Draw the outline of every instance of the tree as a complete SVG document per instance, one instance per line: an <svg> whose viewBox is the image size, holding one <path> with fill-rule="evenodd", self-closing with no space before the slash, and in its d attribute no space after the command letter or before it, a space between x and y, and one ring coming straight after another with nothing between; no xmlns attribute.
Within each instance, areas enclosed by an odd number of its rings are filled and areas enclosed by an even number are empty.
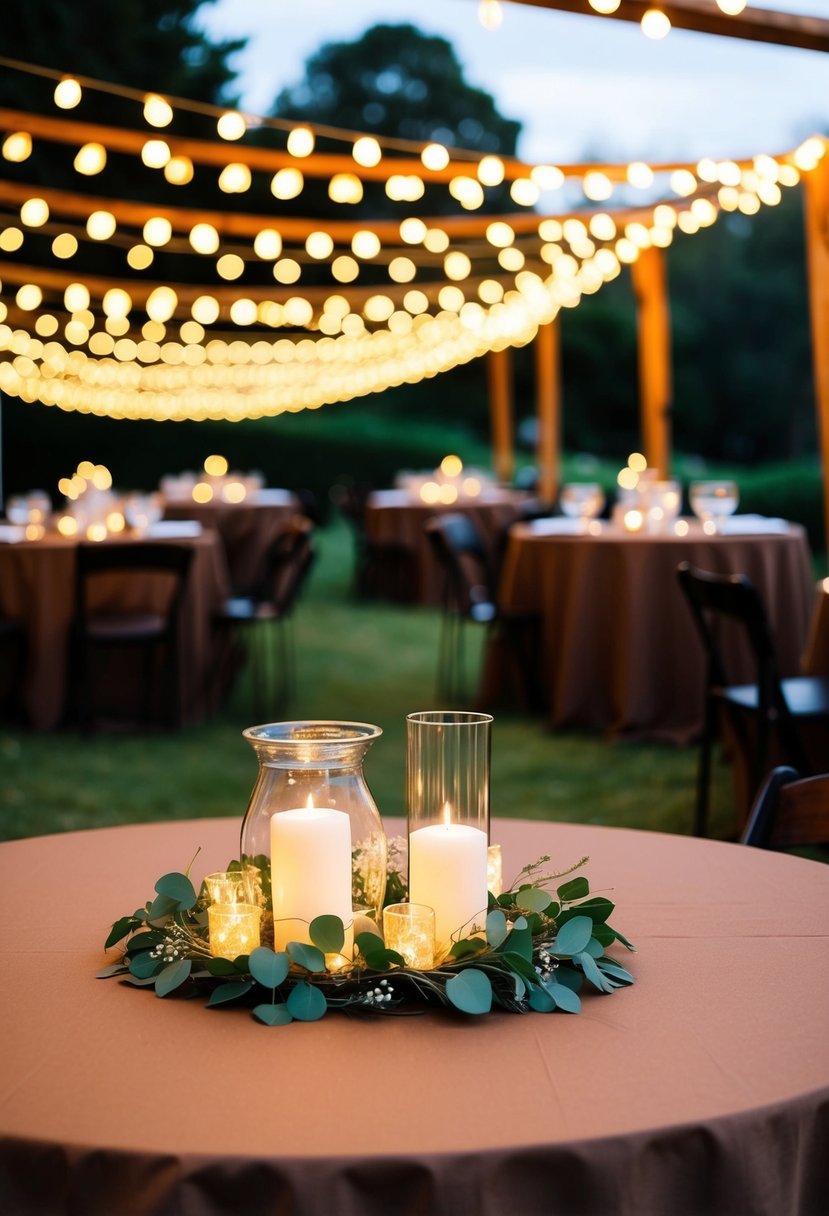
<svg viewBox="0 0 829 1216"><path fill-rule="evenodd" d="M491 94L467 83L452 45L442 37L426 34L410 24L391 25L381 24L371 28L355 41L325 44L307 60L302 81L279 92L272 111L277 117L423 143L434 142L480 154L514 155L521 123L502 117ZM459 208L445 189L431 188L418 203L419 213L442 214ZM390 211L382 187L370 183L361 212L377 217ZM493 211L511 209L506 190L489 190L484 210ZM317 193L316 206L330 212L331 205Z"/></svg>
<svg viewBox="0 0 829 1216"><path fill-rule="evenodd" d="M212 43L198 27L197 12L207 0L119 0L115 7L110 0L9 0L2 8L3 40L17 60L133 87L217 103L230 103L229 90L236 74L228 65L228 58L246 45L244 38ZM54 81L5 70L0 75L0 103L28 109L50 109ZM113 107L105 121L118 122L120 107L113 98Z"/></svg>

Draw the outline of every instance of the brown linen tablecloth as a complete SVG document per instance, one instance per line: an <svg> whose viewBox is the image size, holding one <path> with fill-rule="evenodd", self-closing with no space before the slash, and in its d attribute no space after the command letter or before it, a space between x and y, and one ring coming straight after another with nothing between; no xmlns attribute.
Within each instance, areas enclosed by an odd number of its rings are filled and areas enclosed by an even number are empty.
<svg viewBox="0 0 829 1216"><path fill-rule="evenodd" d="M26 661L21 699L30 725L37 730L50 730L61 724L67 702L70 629L74 612L74 598L76 541L53 535L35 542L0 543L0 613L22 620L26 631ZM182 628L179 642L184 723L198 722L214 709L218 691L213 617L229 594L225 560L217 534L207 531L196 537L170 538L170 542L190 546L195 550L182 607ZM158 607L145 579L120 580L112 585L116 597L110 607ZM129 605L124 599L123 589L129 583L131 589ZM102 543L130 544L129 537ZM162 604L167 591L161 583L158 588Z"/></svg>
<svg viewBox="0 0 829 1216"><path fill-rule="evenodd" d="M547 694L550 726L601 728L613 735L687 742L701 729L705 658L689 609L677 583L676 568L684 559L709 572L747 574L762 595L774 634L782 675L798 675L809 624L813 585L808 544L804 530L796 524L775 532L708 536L694 523L686 536L628 534L605 525L598 535L563 534L549 530L556 525L541 520L534 524L515 524L511 530L498 598L506 612L538 613L541 621L540 681ZM504 684L500 670L503 658L496 648L487 660L481 696L482 704L495 704ZM735 636L732 640L738 679L753 679L749 653Z"/></svg>
<svg viewBox="0 0 829 1216"><path fill-rule="evenodd" d="M410 1017L328 1015L318 1023L267 1029L243 1010L205 1009L200 1001L165 999L93 975L105 961L100 945L113 919L144 903L161 873L185 867L199 845L196 880L237 853L239 819L132 826L0 844L0 959L4 984L0 1024L5 1060L0 1088L0 1210L20 1216L79 1212L85 1216L200 1216L287 1213L303 1216L415 1216L825 1216L829 1181L829 935L829 866L721 842L583 825L496 820L491 836L502 843L507 880L544 852L559 869L588 853L590 888L617 903L613 921L639 948L621 959L636 975L636 984L611 996L585 995L580 1015L494 1014L476 1020L447 1010Z"/></svg>
<svg viewBox="0 0 829 1216"><path fill-rule="evenodd" d="M414 500L407 491L395 489L374 491L370 496L366 507L365 524L368 539L378 541L394 541L406 545L411 551L416 573L413 583L415 603L435 605L441 603L444 587L443 572L432 550L424 529L426 522L435 515L451 512L461 512L472 517L486 544L490 545L494 557L503 530L517 518L518 504L527 496L511 490L491 489L475 499L467 499L448 505L431 505Z"/></svg>
<svg viewBox="0 0 829 1216"><path fill-rule="evenodd" d="M264 571L264 564L269 548L298 509L298 500L291 491L280 489L267 489L259 492L255 498L238 504L219 503L199 504L188 502L166 501L163 518L177 520L194 519L205 527L217 530L225 550L232 592L239 597L256 593Z"/></svg>

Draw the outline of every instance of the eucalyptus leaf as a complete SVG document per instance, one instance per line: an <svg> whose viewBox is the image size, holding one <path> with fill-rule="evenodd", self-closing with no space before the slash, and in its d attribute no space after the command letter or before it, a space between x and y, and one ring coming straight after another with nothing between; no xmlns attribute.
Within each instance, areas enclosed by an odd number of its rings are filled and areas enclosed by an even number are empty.
<svg viewBox="0 0 829 1216"><path fill-rule="evenodd" d="M556 981L561 985L567 987L572 991L576 993L580 992L584 985L584 976L582 972L568 965L562 965L555 971Z"/></svg>
<svg viewBox="0 0 829 1216"><path fill-rule="evenodd" d="M133 956L154 948L165 940L165 936L161 931L155 930L149 930L134 934L127 944L126 950L127 956Z"/></svg>
<svg viewBox="0 0 829 1216"><path fill-rule="evenodd" d="M162 920L168 917L179 909L178 901L166 895L159 894L151 904L148 910L147 918L150 922Z"/></svg>
<svg viewBox="0 0 829 1216"><path fill-rule="evenodd" d="M561 925L551 951L556 954L575 955L585 949L592 935L593 923L589 917L576 916Z"/></svg>
<svg viewBox="0 0 829 1216"><path fill-rule="evenodd" d="M616 939L614 931L606 924L600 924L594 923L593 932L593 938L605 948L611 945Z"/></svg>
<svg viewBox="0 0 829 1216"><path fill-rule="evenodd" d="M626 948L632 952L636 952L636 947L617 930L613 930L616 941L617 940Z"/></svg>
<svg viewBox="0 0 829 1216"><path fill-rule="evenodd" d="M273 989L283 983L289 973L290 961L288 954L282 952L276 953L268 947L258 947L251 952L248 962L250 973L257 982L266 988Z"/></svg>
<svg viewBox="0 0 829 1216"><path fill-rule="evenodd" d="M142 922L135 917L123 917L114 923L110 932L106 940L104 948L108 949L120 941L125 937Z"/></svg>
<svg viewBox="0 0 829 1216"><path fill-rule="evenodd" d="M130 959L129 966L130 974L134 976L138 979L146 979L156 975L161 969L163 965L160 959L151 958L148 952L144 952Z"/></svg>
<svg viewBox="0 0 829 1216"><path fill-rule="evenodd" d="M635 982L634 976L624 968L608 959L601 959L597 965L602 972L626 984L631 984Z"/></svg>
<svg viewBox="0 0 829 1216"><path fill-rule="evenodd" d="M595 924L605 923L613 911L615 906L611 901L603 897L591 897L561 912L557 920L561 925L576 915L585 915L590 917Z"/></svg>
<svg viewBox="0 0 829 1216"><path fill-rule="evenodd" d="M124 963L118 962L103 968L96 973L96 978L107 978L119 974L129 974L129 969Z"/></svg>
<svg viewBox="0 0 829 1216"><path fill-rule="evenodd" d="M616 986L602 974L593 958L587 952L581 952L575 956L577 960L581 965L585 975L588 981L601 991L606 992L610 992Z"/></svg>
<svg viewBox="0 0 829 1216"><path fill-rule="evenodd" d="M155 985L155 977L152 976L141 978L128 974L124 976L124 982L135 987L147 987Z"/></svg>
<svg viewBox="0 0 829 1216"><path fill-rule="evenodd" d="M492 985L486 973L470 966L447 980L445 987L446 996L454 1006L463 1012L475 1015L488 1013L492 1005Z"/></svg>
<svg viewBox="0 0 829 1216"><path fill-rule="evenodd" d="M237 980L225 982L213 990L207 1003L207 1007L213 1007L236 1000L250 992L254 986L252 981Z"/></svg>
<svg viewBox="0 0 829 1216"><path fill-rule="evenodd" d="M197 902L197 894L189 877L183 873L172 872L161 877L156 883L154 889L159 895L166 896L174 901L183 910L189 910Z"/></svg>
<svg viewBox="0 0 829 1216"><path fill-rule="evenodd" d="M383 948L381 944L377 949L366 951L364 956L366 965L370 970L385 971L393 966L406 967L406 960L399 952Z"/></svg>
<svg viewBox="0 0 829 1216"><path fill-rule="evenodd" d="M377 949L378 945L382 946L382 937L374 931L367 930L359 932L355 937L355 945L360 953L364 954L368 951Z"/></svg>
<svg viewBox="0 0 829 1216"><path fill-rule="evenodd" d="M192 967L192 959L182 959L165 967L156 978L155 991L157 997L164 997L179 987L189 978Z"/></svg>
<svg viewBox="0 0 829 1216"><path fill-rule="evenodd" d="M339 954L342 950L345 940L345 934L343 922L339 917L332 915L321 915L312 920L309 927L309 933L312 943L325 953Z"/></svg>
<svg viewBox="0 0 829 1216"><path fill-rule="evenodd" d="M327 1001L320 989L309 984L305 981L300 981L290 992L286 1002L288 1011L296 1020L309 1022L318 1020L325 1014L327 1007Z"/></svg>
<svg viewBox="0 0 829 1216"><path fill-rule="evenodd" d="M545 984L545 990L548 995L555 1003L556 1007L566 1012L577 1014L581 1008L581 1002L579 996L569 986L556 982Z"/></svg>
<svg viewBox="0 0 829 1216"><path fill-rule="evenodd" d="M545 987L539 987L532 988L529 997L529 1004L531 1009L536 1012L547 1013L555 1012L556 1004Z"/></svg>
<svg viewBox="0 0 829 1216"><path fill-rule="evenodd" d="M514 991L515 1000L520 1001L523 999L527 991L527 986L521 976L516 973L513 973Z"/></svg>
<svg viewBox="0 0 829 1216"><path fill-rule="evenodd" d="M497 908L489 912L486 922L486 935L488 944L495 949L505 941L509 932L508 923L504 913L501 909Z"/></svg>
<svg viewBox="0 0 829 1216"><path fill-rule="evenodd" d="M206 968L209 974L213 976L219 977L237 974L237 970L233 962L224 958L217 957L206 960Z"/></svg>
<svg viewBox="0 0 829 1216"><path fill-rule="evenodd" d="M562 903L569 902L586 897L589 893L589 883L585 877L580 876L558 887L557 892L559 899Z"/></svg>
<svg viewBox="0 0 829 1216"><path fill-rule="evenodd" d="M280 1026L289 1024L293 1019L292 1014L285 1003L277 1004L260 1004L253 1008L253 1016L263 1023L270 1026Z"/></svg>
<svg viewBox="0 0 829 1216"><path fill-rule="evenodd" d="M519 907L530 912L540 913L545 912L552 902L550 894L538 886L528 886L520 889L517 894L516 901Z"/></svg>
<svg viewBox="0 0 829 1216"><path fill-rule="evenodd" d="M601 943L596 940L595 936L592 936L586 947L586 952L591 955L594 959L598 959L602 957L604 952L604 948Z"/></svg>
<svg viewBox="0 0 829 1216"><path fill-rule="evenodd" d="M537 984L539 981L538 976L531 961L526 959L523 955L507 951L500 956L502 961L507 964L511 971L519 975L531 984Z"/></svg>
<svg viewBox="0 0 829 1216"><path fill-rule="evenodd" d="M288 942L287 951L292 961L306 970L313 973L319 973L325 971L325 958L323 952L315 946L297 942Z"/></svg>
<svg viewBox="0 0 829 1216"><path fill-rule="evenodd" d="M519 955L527 961L531 961L533 953L533 940L531 931L524 920L524 927L518 927L524 919L520 917L505 942L504 949L512 953Z"/></svg>
<svg viewBox="0 0 829 1216"><path fill-rule="evenodd" d="M458 960L478 954L487 949L487 945L486 941L480 938L467 938L454 943L449 952L452 957Z"/></svg>

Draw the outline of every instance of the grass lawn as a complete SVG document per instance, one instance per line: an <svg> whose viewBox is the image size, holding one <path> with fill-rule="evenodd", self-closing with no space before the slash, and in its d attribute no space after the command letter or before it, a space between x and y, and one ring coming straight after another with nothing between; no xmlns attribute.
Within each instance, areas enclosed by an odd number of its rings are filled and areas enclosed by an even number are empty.
<svg viewBox="0 0 829 1216"><path fill-rule="evenodd" d="M173 734L102 734L84 738L72 732L39 735L7 730L0 732L0 839L132 822L243 814L257 773L255 756L239 732L256 721L246 671L219 717L207 725ZM382 814L404 815L405 716L409 712L437 707L434 686L439 623L438 611L355 602L348 597L352 555L350 533L338 521L318 533L319 557L294 622L299 692L285 717L363 720L379 724L385 732L368 754L365 772ZM494 815L608 824L682 833L690 831L696 754L695 748L611 742L592 734L550 734L540 721L513 713L499 713L493 726L492 809ZM724 838L734 833L729 768L721 763L715 767L711 832Z"/></svg>

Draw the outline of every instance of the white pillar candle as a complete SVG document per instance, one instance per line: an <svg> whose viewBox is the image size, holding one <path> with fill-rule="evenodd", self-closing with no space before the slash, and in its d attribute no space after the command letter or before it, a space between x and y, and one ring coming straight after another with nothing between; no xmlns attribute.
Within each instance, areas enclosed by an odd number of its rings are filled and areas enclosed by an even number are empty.
<svg viewBox="0 0 829 1216"><path fill-rule="evenodd" d="M487 888L488 843L486 833L474 827L449 821L416 829L409 837L409 898L411 902L432 907L435 912L435 941L438 955L447 949L453 934L465 928L468 933L471 920L483 928L488 903Z"/></svg>
<svg viewBox="0 0 829 1216"><path fill-rule="evenodd" d="M276 951L284 950L289 941L310 942L309 923L319 915L336 915L342 920L349 936L352 919L352 853L350 819L345 813L329 808L316 808L312 805L274 813L271 818L271 867L275 944Z"/></svg>

